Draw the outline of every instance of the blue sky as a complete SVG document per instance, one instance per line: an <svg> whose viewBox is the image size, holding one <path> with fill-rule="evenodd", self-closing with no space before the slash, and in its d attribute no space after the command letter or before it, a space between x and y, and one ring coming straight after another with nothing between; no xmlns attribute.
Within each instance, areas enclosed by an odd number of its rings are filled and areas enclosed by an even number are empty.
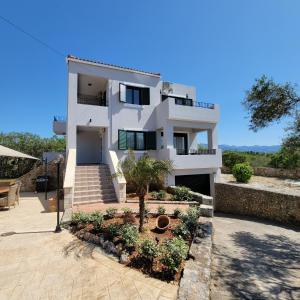
<svg viewBox="0 0 300 300"><path fill-rule="evenodd" d="M0 2L0 14L64 53L147 70L160 72L165 80L193 85L197 86L197 97L199 101L218 103L221 107L221 119L219 125L219 143L239 145L270 145L280 143L286 124L274 125L255 134L248 130L247 114L240 103L244 96L245 92L259 75L266 74L281 82L290 81L299 85L300 71L300 0L206 0L183 1L179 0L123 1L63 1L59 0L45 1L19 1L11 0ZM66 68L65 59L37 43L0 20L1 53L0 58L0 131L26 131L46 136L52 136L52 120L54 115L64 115L66 111Z"/></svg>

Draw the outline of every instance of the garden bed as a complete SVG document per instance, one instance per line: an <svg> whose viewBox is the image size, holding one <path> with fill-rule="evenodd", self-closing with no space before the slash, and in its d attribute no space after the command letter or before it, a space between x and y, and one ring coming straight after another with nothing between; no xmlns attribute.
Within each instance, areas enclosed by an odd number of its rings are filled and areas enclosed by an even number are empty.
<svg viewBox="0 0 300 300"><path fill-rule="evenodd" d="M150 276L166 281L171 281L178 283L180 280L197 225L197 221L199 216L199 210L196 208L191 208L184 214L177 210L173 216L169 217L170 224L164 232L157 229L157 218L158 214L147 214L144 225L144 229L142 233L138 233L139 216L131 212L130 209L124 209L124 214L118 214L112 209L108 209L104 216L100 212L96 212L89 214L80 212L73 214L70 229L78 238L91 242L98 245L107 253L113 256L126 266L136 269Z"/></svg>

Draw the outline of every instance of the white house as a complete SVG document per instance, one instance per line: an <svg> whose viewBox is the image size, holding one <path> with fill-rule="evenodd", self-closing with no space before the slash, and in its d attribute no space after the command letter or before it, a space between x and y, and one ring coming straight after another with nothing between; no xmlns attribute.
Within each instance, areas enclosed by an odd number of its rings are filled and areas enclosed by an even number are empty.
<svg viewBox="0 0 300 300"><path fill-rule="evenodd" d="M138 155L146 153L158 159L169 159L173 161L175 169L173 174L166 179L166 185L184 185L205 194L214 195L214 182L221 166L221 152L218 148L217 137L217 123L219 119L219 106L215 104L210 104L197 101L195 87L162 81L161 74L149 72L68 56L67 60L68 70L68 92L67 119L54 118L54 130L56 134L65 134L67 145L67 163L64 183L65 197L65 206L70 207L74 202L125 201L126 197L126 180L121 177L115 178L112 183L109 175L116 172L120 160L126 156L130 148ZM206 132L207 140L207 149L199 150L197 136L199 132Z"/></svg>

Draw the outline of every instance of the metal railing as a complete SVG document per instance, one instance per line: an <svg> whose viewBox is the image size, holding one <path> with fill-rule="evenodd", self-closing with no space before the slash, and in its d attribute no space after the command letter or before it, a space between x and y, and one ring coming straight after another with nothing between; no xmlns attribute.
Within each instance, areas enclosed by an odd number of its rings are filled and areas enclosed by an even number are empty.
<svg viewBox="0 0 300 300"><path fill-rule="evenodd" d="M97 96L81 94L78 94L77 101L78 104L97 105L95 106L107 106L106 101L106 96L99 97Z"/></svg>
<svg viewBox="0 0 300 300"><path fill-rule="evenodd" d="M210 109L214 109L215 107L216 106L212 103L201 102L197 101L193 101L192 99L176 98L175 99L175 104L177 105L190 106L203 108Z"/></svg>
<svg viewBox="0 0 300 300"><path fill-rule="evenodd" d="M216 149L190 149L189 151L186 149L184 149L176 148L176 155L215 155L216 153Z"/></svg>

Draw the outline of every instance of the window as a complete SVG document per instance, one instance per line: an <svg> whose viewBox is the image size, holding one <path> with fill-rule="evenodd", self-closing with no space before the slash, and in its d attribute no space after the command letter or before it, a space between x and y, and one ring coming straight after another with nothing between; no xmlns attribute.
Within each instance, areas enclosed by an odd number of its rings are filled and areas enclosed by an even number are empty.
<svg viewBox="0 0 300 300"><path fill-rule="evenodd" d="M148 88L144 88L131 86L127 86L123 84L120 83L120 102L139 105L149 105L150 103L150 89Z"/></svg>
<svg viewBox="0 0 300 300"><path fill-rule="evenodd" d="M119 150L129 150L127 149L136 150L156 150L156 133L155 131L151 132L133 131L131 131L119 130L119 135L118 146Z"/></svg>

